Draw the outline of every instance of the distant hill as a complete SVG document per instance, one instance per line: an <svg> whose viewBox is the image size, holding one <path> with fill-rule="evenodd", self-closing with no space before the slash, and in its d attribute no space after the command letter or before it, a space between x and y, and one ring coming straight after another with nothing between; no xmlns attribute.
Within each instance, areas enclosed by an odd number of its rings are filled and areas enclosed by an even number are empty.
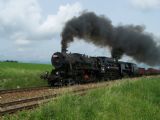
<svg viewBox="0 0 160 120"><path fill-rule="evenodd" d="M4 61L0 61L1 62L7 62L18 63L18 61L14 60L6 60Z"/></svg>

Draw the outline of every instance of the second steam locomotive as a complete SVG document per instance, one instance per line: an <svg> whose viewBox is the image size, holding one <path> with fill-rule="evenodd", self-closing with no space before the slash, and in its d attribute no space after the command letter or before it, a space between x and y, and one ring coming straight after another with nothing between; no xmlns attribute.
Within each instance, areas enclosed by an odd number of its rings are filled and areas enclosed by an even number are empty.
<svg viewBox="0 0 160 120"><path fill-rule="evenodd" d="M125 77L132 77L140 75L139 73L139 69L136 64L127 62L122 62L112 58L104 57L90 57L83 54L75 53L57 52L52 55L51 62L53 66L53 70L49 73L50 72L45 72L47 73L41 76L41 77L48 80L49 85L53 86L62 85L66 85L86 83L93 82L109 80L118 79ZM141 69L141 73L143 72Z"/></svg>

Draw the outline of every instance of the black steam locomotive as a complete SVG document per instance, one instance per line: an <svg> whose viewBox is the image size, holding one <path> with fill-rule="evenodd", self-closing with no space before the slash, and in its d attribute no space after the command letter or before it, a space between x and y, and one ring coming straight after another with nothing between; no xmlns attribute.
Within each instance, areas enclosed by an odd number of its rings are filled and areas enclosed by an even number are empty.
<svg viewBox="0 0 160 120"><path fill-rule="evenodd" d="M41 76L41 78L48 80L49 85L53 86L77 84L93 82L109 80L118 79L122 78L126 76L131 77L137 76L138 74L138 68L136 64L132 63L125 62L121 62L115 59L106 57L90 57L83 54L75 53L57 52L52 55L51 61L54 68L53 69L50 73L48 72Z"/></svg>

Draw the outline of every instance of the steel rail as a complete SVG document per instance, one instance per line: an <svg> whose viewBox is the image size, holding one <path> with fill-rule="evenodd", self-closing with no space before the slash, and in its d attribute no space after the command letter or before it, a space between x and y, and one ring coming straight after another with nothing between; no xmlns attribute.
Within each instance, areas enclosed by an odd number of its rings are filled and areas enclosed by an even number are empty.
<svg viewBox="0 0 160 120"><path fill-rule="evenodd" d="M25 88L11 89L0 90L0 95L10 93L21 92L32 91L37 90L50 89L54 89L52 88L47 86L44 86L40 87L35 87Z"/></svg>

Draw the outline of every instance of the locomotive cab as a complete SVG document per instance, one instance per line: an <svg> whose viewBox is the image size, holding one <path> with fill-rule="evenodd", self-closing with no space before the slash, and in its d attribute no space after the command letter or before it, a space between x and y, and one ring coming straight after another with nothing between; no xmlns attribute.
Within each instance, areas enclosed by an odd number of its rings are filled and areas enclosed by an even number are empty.
<svg viewBox="0 0 160 120"><path fill-rule="evenodd" d="M138 75L138 68L136 64L127 62L119 62L121 75L122 77L127 76L131 76L129 77L136 76Z"/></svg>

